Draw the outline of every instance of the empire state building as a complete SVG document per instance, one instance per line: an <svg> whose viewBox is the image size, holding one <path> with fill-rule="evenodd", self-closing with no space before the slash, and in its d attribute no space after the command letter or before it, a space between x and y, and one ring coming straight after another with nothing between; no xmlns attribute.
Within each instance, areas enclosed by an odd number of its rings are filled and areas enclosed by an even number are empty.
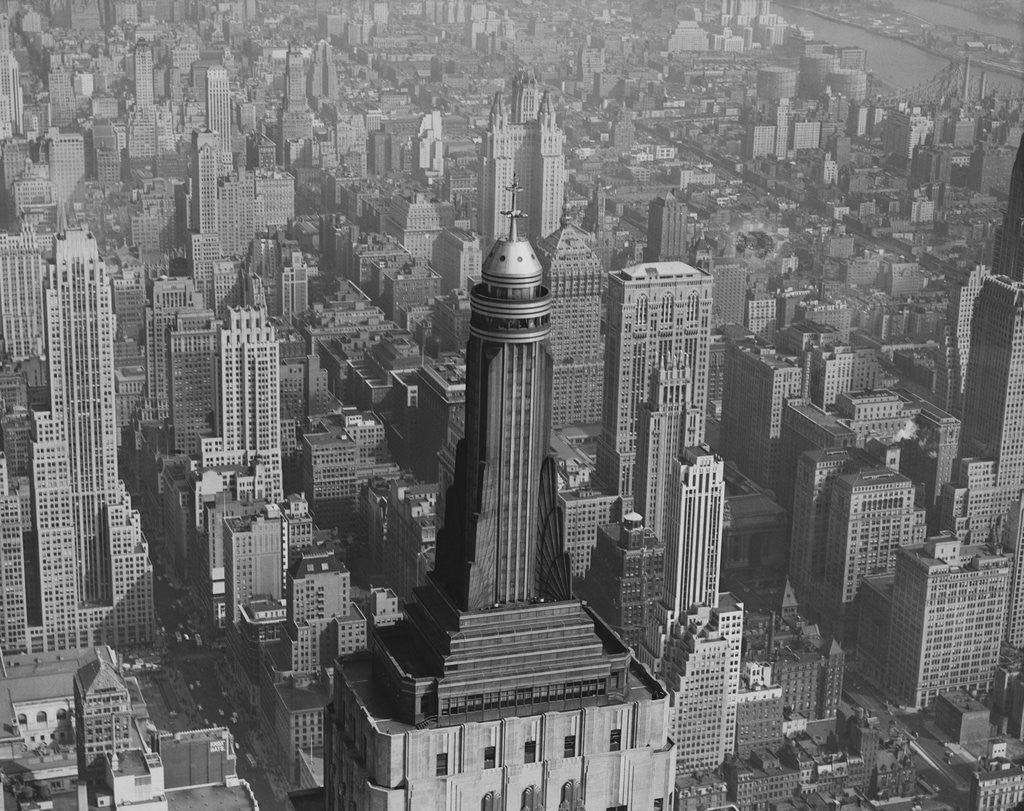
<svg viewBox="0 0 1024 811"><path fill-rule="evenodd" d="M471 330L468 344L465 437L458 445L454 480L446 498L443 528L438 533L435 568L398 625L375 630L370 650L337 661L334 698L328 709L325 756L327 807L336 811L402 809L497 809L578 811L591 808L671 808L676 746L668 737L668 696L662 687L600 619L571 595L569 566L562 539L553 459L547 453L551 406L552 360L547 348L551 302L533 245L518 234L517 185L513 182L508 234L492 248L471 298Z"/></svg>

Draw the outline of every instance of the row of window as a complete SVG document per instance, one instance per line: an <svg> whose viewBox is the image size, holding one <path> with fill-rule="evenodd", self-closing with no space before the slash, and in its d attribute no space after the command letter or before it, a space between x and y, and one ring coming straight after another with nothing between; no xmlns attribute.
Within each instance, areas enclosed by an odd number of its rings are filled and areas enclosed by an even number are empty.
<svg viewBox="0 0 1024 811"><path fill-rule="evenodd" d="M522 688L491 693L452 697L442 700L440 710L442 716L460 714L507 707L524 706L551 701L572 700L599 695L605 695L607 691L606 680L601 679L547 686Z"/></svg>
<svg viewBox="0 0 1024 811"><path fill-rule="evenodd" d="M577 741L575 735L568 735L563 738L563 758L571 758L577 756ZM523 760L525 764L535 763L537 759L537 744L535 740L524 741ZM486 746L483 751L483 768L487 769L494 768L497 764L495 746ZM443 776L448 774L448 753L439 753L436 757L436 776ZM622 738L620 729L612 729L609 736L609 751L614 752L621 750Z"/></svg>

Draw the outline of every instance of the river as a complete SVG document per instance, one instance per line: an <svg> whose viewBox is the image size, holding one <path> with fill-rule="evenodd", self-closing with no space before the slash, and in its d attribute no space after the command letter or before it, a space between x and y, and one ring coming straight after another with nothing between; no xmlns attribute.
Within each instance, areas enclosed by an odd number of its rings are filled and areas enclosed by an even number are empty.
<svg viewBox="0 0 1024 811"><path fill-rule="evenodd" d="M855 45L864 48L868 56L868 67L883 81L896 87L911 87L926 81L947 66L950 60L935 55L909 44L867 31L854 25L825 19L815 14L776 1L776 10L788 22L813 30L816 37L838 45ZM975 30L1000 29L996 23L963 10L947 6L932 0L899 0L899 9L931 20L936 23L963 28L966 22L975 21ZM1018 86L1024 84L1020 79L999 74L993 76L998 82Z"/></svg>
<svg viewBox="0 0 1024 811"><path fill-rule="evenodd" d="M963 8L955 7L933 0L896 0L893 5L899 10L933 22L966 31L972 31L1004 38L1011 38L1018 42L1024 41L1024 31L1018 28L1015 32L1005 24L991 18L973 13Z"/></svg>

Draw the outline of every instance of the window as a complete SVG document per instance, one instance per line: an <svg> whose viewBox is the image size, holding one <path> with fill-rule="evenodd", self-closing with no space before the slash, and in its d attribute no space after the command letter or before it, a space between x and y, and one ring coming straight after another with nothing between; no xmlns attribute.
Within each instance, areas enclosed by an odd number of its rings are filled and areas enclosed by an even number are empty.
<svg viewBox="0 0 1024 811"><path fill-rule="evenodd" d="M37 713L36 720L37 723L47 723L47 714L44 710Z"/></svg>
<svg viewBox="0 0 1024 811"><path fill-rule="evenodd" d="M493 746L488 746L484 748L484 769L494 768L496 757L496 748Z"/></svg>
<svg viewBox="0 0 1024 811"><path fill-rule="evenodd" d="M448 753L441 753L436 756L436 769L435 774L438 776L445 776L448 772Z"/></svg>
<svg viewBox="0 0 1024 811"><path fill-rule="evenodd" d="M494 792L489 792L481 799L481 811L495 811L495 796Z"/></svg>
<svg viewBox="0 0 1024 811"><path fill-rule="evenodd" d="M564 737L564 748L563 757L567 758L576 757L576 735L570 735Z"/></svg>
<svg viewBox="0 0 1024 811"><path fill-rule="evenodd" d="M621 729L612 729L610 735L609 747L611 752L620 751L621 747Z"/></svg>
<svg viewBox="0 0 1024 811"><path fill-rule="evenodd" d="M536 762L536 741L525 741L524 748L524 763L532 763Z"/></svg>

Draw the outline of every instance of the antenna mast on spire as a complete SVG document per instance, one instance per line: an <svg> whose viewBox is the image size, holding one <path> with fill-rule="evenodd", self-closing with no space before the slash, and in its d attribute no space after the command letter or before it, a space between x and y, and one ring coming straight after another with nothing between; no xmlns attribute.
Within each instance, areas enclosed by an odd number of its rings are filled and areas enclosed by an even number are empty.
<svg viewBox="0 0 1024 811"><path fill-rule="evenodd" d="M510 220L508 241L514 241L518 239L517 220L527 218L526 214L516 207L516 193L523 190L518 181L518 175L514 174L511 184L505 187L510 193L511 198L510 203L510 208L501 212L501 214Z"/></svg>

